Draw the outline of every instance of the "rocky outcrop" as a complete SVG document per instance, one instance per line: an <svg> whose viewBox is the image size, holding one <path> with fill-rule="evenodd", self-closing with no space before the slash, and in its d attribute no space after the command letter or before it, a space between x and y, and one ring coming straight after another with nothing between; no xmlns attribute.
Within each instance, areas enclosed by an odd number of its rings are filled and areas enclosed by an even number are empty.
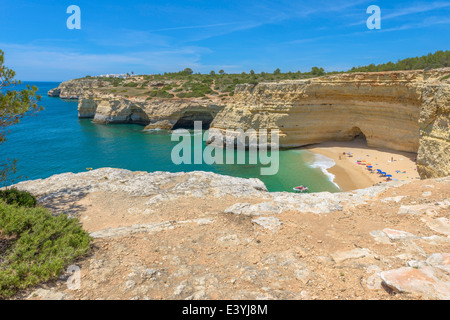
<svg viewBox="0 0 450 320"><path fill-rule="evenodd" d="M110 82L97 79L76 79L63 82L56 88L52 89L48 92L48 96L55 97L59 97L63 99L78 99L84 95L84 93L90 91L94 89L105 87L111 87L112 85Z"/></svg>
<svg viewBox="0 0 450 320"><path fill-rule="evenodd" d="M424 85L422 92L422 103L419 120L419 125L420 129L419 134L419 147L417 161L417 168L419 173L422 178L429 178L450 175L450 79L439 83L433 83Z"/></svg>
<svg viewBox="0 0 450 320"><path fill-rule="evenodd" d="M230 177L207 172L172 173L166 172L133 172L121 169L104 168L86 172L58 174L49 178L18 183L15 187L32 192L41 204L55 213L76 216L94 239L92 255L76 262L82 276L79 290L70 290L66 283L71 273L61 276L57 281L23 293L21 297L29 299L333 299L449 299L450 281L450 226L448 220L450 177L403 183L391 183L351 192L306 194L268 193L261 180Z"/></svg>
<svg viewBox="0 0 450 320"><path fill-rule="evenodd" d="M177 197L191 195L195 197L204 197L208 196L219 197L230 195L239 197L258 196L268 192L263 182L257 178L249 179L221 175L210 172L199 171L187 173L155 172L151 173L139 171L135 172L123 169L103 168L96 170L74 174L75 173L67 173L55 175L46 179L40 179L17 183L16 187L26 190L37 196L42 200L68 195L73 196L79 196L86 193L105 192L123 193L132 196L159 196L153 201L162 200L173 200Z"/></svg>
<svg viewBox="0 0 450 320"><path fill-rule="evenodd" d="M57 87L59 88L55 88L48 91L48 96L51 97L60 97L61 89L62 88Z"/></svg>
<svg viewBox="0 0 450 320"><path fill-rule="evenodd" d="M78 110L80 118L92 118L95 123L136 123L146 125L146 129L166 129L189 128L193 127L194 121L202 121L204 128L208 128L210 124L219 111L223 109L224 105L213 103L209 100L195 99L156 99L146 100L135 98L130 98L108 94L86 94L79 102Z"/></svg>
<svg viewBox="0 0 450 320"><path fill-rule="evenodd" d="M449 127L449 100L450 84L448 80L440 80L450 73L450 68L428 71L410 71L340 74L305 80L292 80L279 83L261 83L257 85L237 85L234 97L223 111L218 114L211 125L212 131L209 138L219 142L226 129L280 129L280 147L288 148L335 140L347 141L364 134L369 146L412 152L419 152L419 171L422 177L436 177L450 174L449 157L450 134Z"/></svg>

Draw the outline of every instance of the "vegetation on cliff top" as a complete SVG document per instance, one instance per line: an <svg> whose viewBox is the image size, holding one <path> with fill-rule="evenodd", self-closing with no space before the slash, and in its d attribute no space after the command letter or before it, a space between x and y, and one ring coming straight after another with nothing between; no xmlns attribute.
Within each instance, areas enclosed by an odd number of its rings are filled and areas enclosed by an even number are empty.
<svg viewBox="0 0 450 320"><path fill-rule="evenodd" d="M450 50L444 51L437 51L420 57L408 58L401 60L399 60L395 63L389 62L382 64L374 65L376 64L371 64L367 66L363 66L355 67L349 70L349 72L367 72L390 71L411 70L415 70L426 69L424 70L446 67L450 67Z"/></svg>
<svg viewBox="0 0 450 320"><path fill-rule="evenodd" d="M7 188L9 189L0 190L0 200L3 199L7 204L11 204L28 207L35 207L37 203L37 201L35 197L28 192L19 190L15 188Z"/></svg>
<svg viewBox="0 0 450 320"><path fill-rule="evenodd" d="M228 74L221 70L217 73L212 71L208 74L192 73L190 68L178 72L150 75L138 75L130 77L126 79L100 77L96 78L109 83L111 85L98 88L101 92L140 97L150 100L155 97L162 98L207 98L213 96L223 100L233 95L236 84L246 84L244 83L256 84L260 82L302 79L324 75L325 72L323 68L314 67L310 72L303 73L299 71L295 72L281 73L279 69L272 73L261 72L259 75L254 72L237 74Z"/></svg>
<svg viewBox="0 0 450 320"><path fill-rule="evenodd" d="M322 67L313 67L307 72L295 71L283 72L278 68L271 73L262 72L257 74L252 70L248 73L244 72L237 74L228 74L223 69L217 72L213 70L206 74L195 73L190 67L178 72L167 72L163 74L141 75L131 76L125 79L100 77L94 78L109 82L109 86L99 89L107 93L117 93L126 96L140 96L149 100L156 98L202 98L207 99L215 96L220 99L224 100L234 94L235 86L239 84L257 84L261 82L275 82L285 80L303 79L346 72L372 72L437 68L450 66L450 51L439 51L420 57L410 58L378 65L372 64L365 66L355 67L347 71L334 71L326 72Z"/></svg>
<svg viewBox="0 0 450 320"><path fill-rule="evenodd" d="M42 207L33 207L10 205L0 198L0 299L10 297L18 291L45 281L56 279L67 266L75 261L75 259L89 252L91 239L88 233L83 230L76 219L69 218L64 214L54 216L46 209Z"/></svg>

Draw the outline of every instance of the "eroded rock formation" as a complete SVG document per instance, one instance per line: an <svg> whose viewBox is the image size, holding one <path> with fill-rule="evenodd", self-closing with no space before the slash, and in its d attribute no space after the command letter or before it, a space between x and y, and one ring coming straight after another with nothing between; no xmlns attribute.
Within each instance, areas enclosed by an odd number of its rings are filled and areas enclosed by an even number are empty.
<svg viewBox="0 0 450 320"><path fill-rule="evenodd" d="M217 104L208 100L196 99L156 99L146 100L134 98L128 98L111 94L87 94L79 100L78 112L80 118L93 118L93 121L99 123L136 123L146 125L146 129L163 129L192 128L194 121L202 121L205 129L209 127L210 124L219 111L223 109L224 105Z"/></svg>
<svg viewBox="0 0 450 320"><path fill-rule="evenodd" d="M280 129L280 147L288 148L335 140L351 140L360 135L364 135L369 146L412 152L418 152L418 171L423 178L450 175L449 148L450 144L449 117L450 81L444 78L450 74L450 68L427 71L411 71L341 74L305 80L294 80L277 83L261 83L257 85L238 85L233 98L214 120L211 126L210 138L217 142L227 129Z"/></svg>
<svg viewBox="0 0 450 320"><path fill-rule="evenodd" d="M422 93L422 104L420 113L419 124L420 128L419 135L419 147L417 161L417 168L419 173L422 178L438 177L445 176L450 174L450 81L448 80L444 83L431 83L424 85Z"/></svg>
<svg viewBox="0 0 450 320"><path fill-rule="evenodd" d="M155 98L148 100L94 91L99 87L112 85L102 80L71 80L52 90L48 95L58 95L62 98L79 98L79 118L90 118L99 123L138 123L146 125L148 129L161 129L192 128L194 121L203 121L205 130L211 126L209 142L221 145L225 142L222 138L226 129L280 129L280 148L288 148L335 140L351 140L363 134L369 146L418 153L417 160L418 172L422 178L446 176L450 174L450 78L450 68L428 70L341 74L305 80L294 80L272 83L237 85L234 97L228 102L199 99Z"/></svg>
<svg viewBox="0 0 450 320"><path fill-rule="evenodd" d="M55 97L59 97L63 99L78 99L84 95L88 91L99 88L106 87L111 87L112 85L110 82L97 79L76 79L63 82L56 88L52 89L48 91L48 96Z"/></svg>

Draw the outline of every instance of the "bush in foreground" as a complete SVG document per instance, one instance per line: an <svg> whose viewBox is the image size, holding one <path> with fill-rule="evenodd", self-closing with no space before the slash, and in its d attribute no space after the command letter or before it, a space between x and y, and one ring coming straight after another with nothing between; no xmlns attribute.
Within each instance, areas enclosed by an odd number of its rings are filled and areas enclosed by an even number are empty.
<svg viewBox="0 0 450 320"><path fill-rule="evenodd" d="M66 267L72 263L76 258L86 254L90 251L90 243L91 239L88 233L82 229L77 220L63 215L54 216L46 209L41 207L31 208L8 204L0 199L0 298L7 298L13 295L18 291L45 281L56 279Z"/></svg>
<svg viewBox="0 0 450 320"><path fill-rule="evenodd" d="M0 190L0 199L2 199L8 204L15 204L19 206L31 207L35 207L37 203L36 199L33 195L26 191L22 191L15 188L9 188L11 189Z"/></svg>

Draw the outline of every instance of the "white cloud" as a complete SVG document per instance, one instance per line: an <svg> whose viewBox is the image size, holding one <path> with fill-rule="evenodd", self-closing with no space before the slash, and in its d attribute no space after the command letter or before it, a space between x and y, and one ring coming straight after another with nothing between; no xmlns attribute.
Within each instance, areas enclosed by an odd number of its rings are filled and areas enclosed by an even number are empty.
<svg viewBox="0 0 450 320"><path fill-rule="evenodd" d="M385 9L381 6L381 17L382 21L392 19L394 18L407 16L422 13L431 11L450 7L450 2L434 2L432 3L419 4L408 6L404 6L398 9ZM353 23L346 25L348 26L365 25L367 20L367 15L366 19ZM385 14L386 11L392 13Z"/></svg>
<svg viewBox="0 0 450 320"><path fill-rule="evenodd" d="M114 54L114 53L99 54L83 53L69 50L65 48L53 47L42 47L34 45L27 45L4 43L0 43L0 47L5 53L5 65L16 71L18 79L27 80L63 80L61 77L70 79L89 74L93 75L105 73L118 73L134 71L136 73L146 73L172 71L178 71L188 67L198 70L205 67L200 64L201 55L212 52L209 49L201 47L189 46L173 49ZM61 75L56 78L55 75Z"/></svg>
<svg viewBox="0 0 450 320"><path fill-rule="evenodd" d="M393 12L393 13L382 16L383 19L389 19L397 17L409 15L414 14L421 13L443 8L450 7L450 3L448 2L433 2L435 3L420 4L413 6L406 6L397 11Z"/></svg>
<svg viewBox="0 0 450 320"><path fill-rule="evenodd" d="M423 28L432 26L444 24L448 24L450 23L450 19L448 18L443 18L430 17L432 18L428 18L423 21L416 23L404 24L400 26L396 27L378 30L380 32L388 32L405 30Z"/></svg>

